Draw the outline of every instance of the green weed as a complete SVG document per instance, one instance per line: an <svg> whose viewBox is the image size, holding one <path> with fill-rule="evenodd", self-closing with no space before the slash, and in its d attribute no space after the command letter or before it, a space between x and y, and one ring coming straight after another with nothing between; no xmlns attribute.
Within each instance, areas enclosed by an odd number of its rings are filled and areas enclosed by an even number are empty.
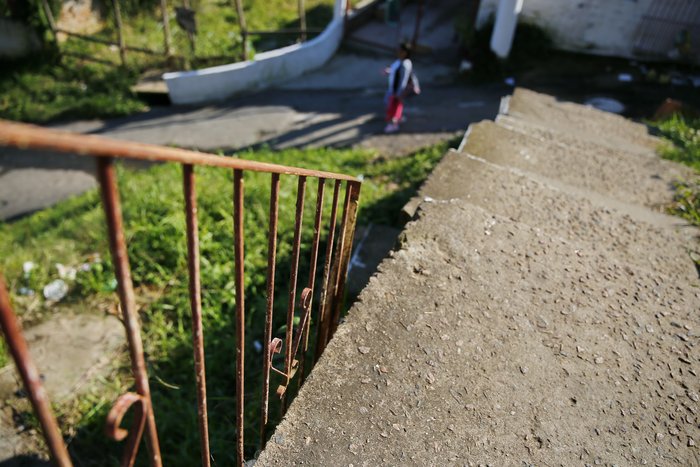
<svg viewBox="0 0 700 467"><path fill-rule="evenodd" d="M677 114L667 119L654 124L668 143L660 151L663 158L683 163L694 168L700 175L700 119L689 119ZM685 219L695 226L700 226L700 178L693 181L678 182L675 186L676 191L673 202L668 209L671 214L677 215ZM696 256L695 262L700 266L700 259Z"/></svg>

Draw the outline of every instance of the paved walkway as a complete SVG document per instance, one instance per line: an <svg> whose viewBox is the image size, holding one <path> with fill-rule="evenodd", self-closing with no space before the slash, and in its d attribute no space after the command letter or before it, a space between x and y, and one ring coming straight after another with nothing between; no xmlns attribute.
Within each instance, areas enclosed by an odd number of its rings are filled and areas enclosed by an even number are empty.
<svg viewBox="0 0 700 467"><path fill-rule="evenodd" d="M402 154L450 137L470 123L495 115L499 97L508 92L504 86L488 86L476 88L452 84L452 70L444 65L418 61L417 67L423 81L424 94L408 103L406 111L408 119L399 135L384 136L382 115L385 80L380 71L392 58L347 53L336 56L324 69L298 79L281 88L229 100L220 104L200 108L180 107L155 108L145 113L118 119L82 121L52 125L58 129L149 143L194 148L204 151L223 150L227 152L264 143L274 148L326 146L343 147L359 146L376 148L387 154ZM6 219L42 208L94 186L93 161L77 157L56 159L53 155L11 151L0 150L0 219Z"/></svg>

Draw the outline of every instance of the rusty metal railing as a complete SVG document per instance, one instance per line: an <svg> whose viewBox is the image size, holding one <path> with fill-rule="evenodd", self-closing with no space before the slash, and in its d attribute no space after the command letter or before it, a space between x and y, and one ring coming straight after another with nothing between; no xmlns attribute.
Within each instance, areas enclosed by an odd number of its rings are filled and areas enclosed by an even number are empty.
<svg viewBox="0 0 700 467"><path fill-rule="evenodd" d="M321 236L326 181L333 181L333 193L327 235L319 304L316 308L316 347L312 353L314 362L320 356L337 326L340 317L356 219L361 182L350 176L205 154L186 150L68 133L0 120L0 146L71 153L95 158L111 253L118 285L117 289L126 333L136 392L124 394L116 401L107 417L106 434L117 442L126 439L122 461L123 466L133 465L145 431L150 463L153 467L162 465L155 414L153 410L126 244L114 160L131 159L181 164L183 171L183 187L187 236L189 295L192 320L192 337L202 466L211 466L207 405L204 345L205 331L202 320L196 181L195 166L211 166L233 170L233 207L235 297L236 387L236 452L238 465L244 463L245 357L244 226L244 172L250 171L271 173L268 240L267 291L262 366L263 376L260 422L261 443L264 444L269 410L270 376L273 372L281 375L283 383L275 389L285 410L289 385L297 375L300 385L304 376L305 357L309 350L309 340ZM3 280L0 274L0 323L7 343L40 423L53 461L60 466L72 465L49 402L29 353ZM280 176L292 176L298 179L292 260L285 336L273 336L273 327ZM318 180L309 279L299 297L300 312L296 314L302 221L305 191L309 178ZM131 406L135 406L131 430L120 429L121 421ZM284 351L284 368L275 368L272 356ZM337 227L338 204L344 184L344 199L341 220ZM300 319L295 330L295 317Z"/></svg>

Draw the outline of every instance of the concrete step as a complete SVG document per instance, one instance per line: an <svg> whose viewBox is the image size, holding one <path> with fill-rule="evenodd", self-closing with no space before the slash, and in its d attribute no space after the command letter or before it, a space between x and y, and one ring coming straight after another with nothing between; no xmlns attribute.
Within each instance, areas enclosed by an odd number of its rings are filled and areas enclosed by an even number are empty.
<svg viewBox="0 0 700 467"><path fill-rule="evenodd" d="M407 225L400 250L382 263L379 275L370 281L259 458L256 465L455 465L490 463L495 465L534 464L640 464L662 457L669 463L693 464L694 448L687 446L687 437L698 438L695 420L696 352L684 342L695 338L700 322L696 310L700 295L697 289L678 286L658 272L636 271L612 257L590 251L579 251L579 245L549 235L537 228L499 216L462 200L423 203L416 220ZM658 436L667 423L672 434Z"/></svg>
<svg viewBox="0 0 700 467"><path fill-rule="evenodd" d="M696 230L685 227L683 220L635 206L616 204L603 197L591 197L554 187L545 180L538 180L508 168L495 165L466 154L450 151L435 169L420 190L416 203L427 198L437 201L460 199L481 207L492 213L529 225L552 237L565 239L579 245L582 250L616 258L635 269L657 271L671 279L698 286L698 274L686 250L692 236L697 234Z"/></svg>
<svg viewBox="0 0 700 467"><path fill-rule="evenodd" d="M506 128L526 134L535 138L541 141L548 141L567 146L572 146L586 150L590 150L594 151L603 148L619 151L624 151L629 153L647 157L658 158L657 149L637 146L631 146L624 142L618 142L605 138L601 138L594 140L561 130L556 130L539 123L504 114L499 114L494 121L500 125Z"/></svg>
<svg viewBox="0 0 700 467"><path fill-rule="evenodd" d="M632 146L653 149L660 143L659 139L650 135L646 126L632 122L620 116L598 110L592 107L571 103L557 101L554 97L521 88L516 88L512 96L507 99L501 109L502 113L526 120L533 121L559 131L575 134L594 141L603 140L608 140Z"/></svg>
<svg viewBox="0 0 700 467"><path fill-rule="evenodd" d="M686 167L664 161L657 157L649 157L601 146L596 147L591 145L587 147L569 146L550 139L542 140L526 134L511 130L490 121L485 121L470 126L467 141L461 150L496 164L512 167L562 181L567 184L606 195L627 203L636 203L655 208L666 205L673 200L673 182L690 177L691 171Z"/></svg>

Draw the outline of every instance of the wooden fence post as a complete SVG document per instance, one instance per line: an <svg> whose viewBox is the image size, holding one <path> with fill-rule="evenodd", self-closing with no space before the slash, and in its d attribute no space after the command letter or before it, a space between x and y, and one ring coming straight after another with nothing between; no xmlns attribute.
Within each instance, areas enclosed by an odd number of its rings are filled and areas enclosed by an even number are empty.
<svg viewBox="0 0 700 467"><path fill-rule="evenodd" d="M304 0L298 0L298 9L300 21L301 36L300 37L302 42L307 39L307 35L306 16L305 9Z"/></svg>
<svg viewBox="0 0 700 467"><path fill-rule="evenodd" d="M172 54L171 37L170 31L167 4L167 0L160 0L162 20L164 36L164 48L165 56L169 58Z"/></svg>
<svg viewBox="0 0 700 467"><path fill-rule="evenodd" d="M47 0L42 0L42 6L49 25L49 29L50 29L57 47L58 49L58 40L57 29L54 17L49 4Z"/></svg>
<svg viewBox="0 0 700 467"><path fill-rule="evenodd" d="M121 13L119 4L119 0L112 0L113 5L118 36L118 43L120 55L122 66L126 66L126 51Z"/></svg>
<svg viewBox="0 0 700 467"><path fill-rule="evenodd" d="M194 34L193 32L188 30L187 33L188 39L190 43L192 58L195 58L195 47L196 47ZM191 10L190 0L183 0L183 7L189 10Z"/></svg>
<svg viewBox="0 0 700 467"><path fill-rule="evenodd" d="M239 25L241 31L242 39L242 49L243 61L247 60L248 58L247 41L248 35L242 2L242 0L234 0L234 2L237 14Z"/></svg>

